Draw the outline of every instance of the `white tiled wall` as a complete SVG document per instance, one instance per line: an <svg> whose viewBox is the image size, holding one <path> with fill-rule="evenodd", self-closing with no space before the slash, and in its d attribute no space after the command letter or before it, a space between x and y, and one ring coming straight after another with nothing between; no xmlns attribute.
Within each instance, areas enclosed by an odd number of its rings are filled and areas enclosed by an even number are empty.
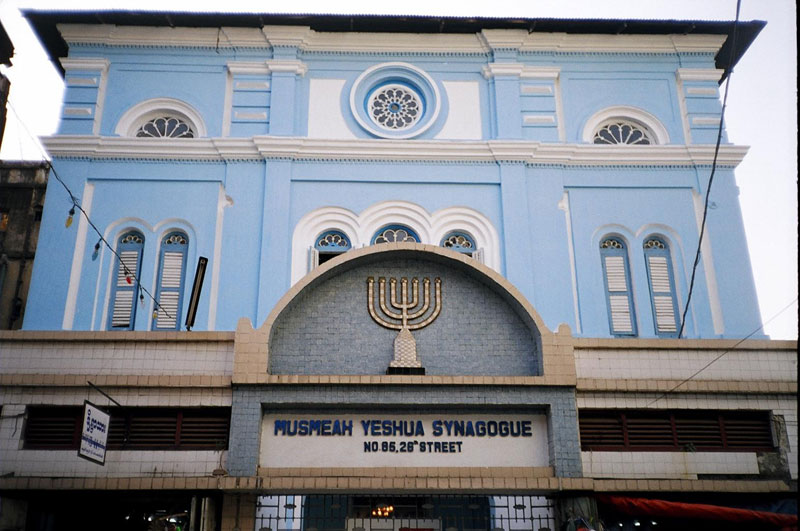
<svg viewBox="0 0 800 531"><path fill-rule="evenodd" d="M584 476L595 478L630 478L653 479L697 479L697 474L748 474L757 475L759 471L756 454L752 452L747 453L677 452L581 452Z"/></svg>
<svg viewBox="0 0 800 531"><path fill-rule="evenodd" d="M0 475L13 473L17 476L125 477L144 476L148 477L207 476L220 465L220 451L108 451L105 466L101 466L77 457L77 451L22 450L25 405L43 404L52 405L82 405L86 398L99 405L110 405L107 400L94 390L74 388L62 389L15 388L0 389L0 401L3 405L0 415ZM231 406L231 389L200 389L186 388L164 389L130 388L105 389L118 401L127 406Z"/></svg>
<svg viewBox="0 0 800 531"><path fill-rule="evenodd" d="M666 396L661 393L579 393L577 397L577 408L592 408L611 409L616 408L635 409L646 408L669 409L723 409L766 410L784 418L789 445L787 455L791 476L795 480L798 476L798 445L797 404L796 397L785 395L705 394L683 393L674 393ZM703 452L695 455L705 456L710 454ZM723 455L740 455L727 453ZM589 474L585 467L583 472ZM602 452L606 454L613 452Z"/></svg>
<svg viewBox="0 0 800 531"><path fill-rule="evenodd" d="M578 378L682 380L693 375L722 354L725 350L706 350L628 349L624 350L595 348L589 349L576 348L574 352ZM748 350L744 351L730 351L704 370L695 378L705 380L773 380L778 381L795 380L797 371L797 357L796 352L785 350Z"/></svg>
<svg viewBox="0 0 800 531"><path fill-rule="evenodd" d="M233 355L233 342L213 341L183 342L138 341L106 341L43 341L3 342L2 347L3 352L0 358L0 373L12 374L25 373L48 374L93 374L182 375L232 375Z"/></svg>

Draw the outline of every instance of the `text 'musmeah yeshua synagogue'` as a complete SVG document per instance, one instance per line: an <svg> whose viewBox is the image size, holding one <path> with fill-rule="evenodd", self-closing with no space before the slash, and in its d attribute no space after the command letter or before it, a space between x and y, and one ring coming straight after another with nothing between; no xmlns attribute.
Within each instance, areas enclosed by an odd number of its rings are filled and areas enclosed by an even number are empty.
<svg viewBox="0 0 800 531"><path fill-rule="evenodd" d="M721 86L765 24L759 21L608 20L239 14L114 11L26 11L25 16L65 81L59 132L42 140L52 162L23 330L0 333L0 528L52 531L83 525L121 530L246 531L424 531L797 529L797 341L773 341L763 334L733 172L748 152L721 128Z"/></svg>

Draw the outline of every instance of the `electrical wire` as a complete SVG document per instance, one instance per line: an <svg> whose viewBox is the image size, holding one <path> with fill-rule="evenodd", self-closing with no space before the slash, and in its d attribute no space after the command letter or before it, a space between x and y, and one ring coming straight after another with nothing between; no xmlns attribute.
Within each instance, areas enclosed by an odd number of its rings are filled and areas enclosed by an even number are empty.
<svg viewBox="0 0 800 531"><path fill-rule="evenodd" d="M736 39L738 25L740 14L741 0L737 0L736 7L736 13L732 30L731 43L724 94L715 148L709 180L706 187L704 205L699 237L694 262L692 268L690 283L684 310L681 317L681 324L678 333L678 339L682 336L693 292L697 268L699 264L703 239L705 233L711 187L713 182L716 170L718 157L724 125L724 118L727 102L730 83L733 72L733 59L735 51Z"/></svg>
<svg viewBox="0 0 800 531"><path fill-rule="evenodd" d="M764 328L768 324L779 316L799 300L796 296L792 301L785 306L769 319L738 341L730 348L724 351L690 376L686 378L650 402L646 407L650 406L674 391L697 376L730 352L734 351L738 346Z"/></svg>
<svg viewBox="0 0 800 531"><path fill-rule="evenodd" d="M67 193L72 204L71 213L75 207L79 210L91 228L95 231L99 238L98 243L102 242L117 259L125 274L133 280L141 293L146 294L154 303L157 311L161 312L170 319L175 319L156 299L142 284L137 275L128 268L118 253L109 243L81 205L78 199L73 193L66 183L62 180L41 144L31 132L9 99L7 102L8 106L12 111L16 117L18 122L23 128L28 136L32 139L37 146L48 169L58 182L60 183Z"/></svg>

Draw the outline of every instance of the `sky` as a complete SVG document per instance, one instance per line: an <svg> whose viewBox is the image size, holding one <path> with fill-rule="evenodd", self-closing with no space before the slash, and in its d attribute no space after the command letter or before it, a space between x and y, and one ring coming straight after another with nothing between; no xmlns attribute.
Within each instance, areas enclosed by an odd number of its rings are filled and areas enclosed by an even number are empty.
<svg viewBox="0 0 800 531"><path fill-rule="evenodd" d="M771 339L798 339L797 275L797 106L796 5L792 0L742 0L740 20L766 20L767 25L738 64L731 78L725 121L729 142L750 147L750 151L735 172L764 328ZM419 15L446 16L668 19L710 20L734 20L736 0L526 0L458 1L406 0L399 2L380 2L360 0L295 0L283 2L228 0L223 4L201 0L43 0L0 0L0 18L15 47L12 68L0 67L11 81L8 120L0 158L4 160L42 159L42 147L32 138L54 134L57 127L64 83L19 12L21 8L47 9L213 11L239 12Z"/></svg>

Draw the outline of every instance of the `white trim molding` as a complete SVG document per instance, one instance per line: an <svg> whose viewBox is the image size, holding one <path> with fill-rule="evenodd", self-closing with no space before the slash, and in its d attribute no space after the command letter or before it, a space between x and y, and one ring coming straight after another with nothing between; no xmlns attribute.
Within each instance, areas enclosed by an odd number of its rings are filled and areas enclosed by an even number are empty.
<svg viewBox="0 0 800 531"><path fill-rule="evenodd" d="M309 247L313 247L315 238L327 230L339 230L347 236L353 250L370 245L371 238L381 227L391 224L403 224L415 231L421 239L420 243L438 246L441 240L447 233L458 230L467 232L474 238L477 248L483 248L485 264L496 271L500 270L500 242L498 233L489 219L479 212L467 207L449 207L430 214L422 207L413 203L402 201L387 201L372 205L359 214L340 207L323 207L309 212L299 220L293 231L292 244L291 283L295 283L308 273L307 251Z"/></svg>
<svg viewBox="0 0 800 531"><path fill-rule="evenodd" d="M572 166L629 166L634 165L681 166L710 165L714 159L714 144L678 145L608 145L545 143L526 141L512 141L434 140L428 141L367 139L316 139L301 137L260 136L249 138L229 138L161 139L157 142L145 138L103 137L80 135L58 135L40 138L51 157L102 159L192 160L200 162L238 160L265 160L269 159L312 160L430 162L462 162L482 163L515 162L530 164L554 164ZM736 145L721 145L717 161L720 166L734 167L741 163L749 148Z"/></svg>
<svg viewBox="0 0 800 531"><path fill-rule="evenodd" d="M707 69L685 68L680 68L676 70L678 79L685 81L705 81L718 83L725 71L721 69Z"/></svg>
<svg viewBox="0 0 800 531"><path fill-rule="evenodd" d="M141 124L159 115L164 114L176 115L190 124L198 137L207 137L207 130L201 114L190 105L180 100L169 98L153 98L139 103L128 109L119 119L114 132L121 137L135 137L136 131ZM159 139L160 142L166 139Z"/></svg>
<svg viewBox="0 0 800 531"><path fill-rule="evenodd" d="M603 109L597 112L588 119L585 124L580 138L585 142L592 143L594 135L598 127L605 121L618 118L621 119L628 119L639 122L647 128L654 136L655 143L661 145L669 144L670 140L666 129L658 118L643 109L631 106L611 106Z"/></svg>
<svg viewBox="0 0 800 531"><path fill-rule="evenodd" d="M267 26L263 28L207 28L124 26L92 24L58 24L57 27L67 44L97 44L119 46L170 46L219 48L268 48L276 46L295 47L303 51L348 52L387 52L485 54L495 49L514 49L525 52L659 53L717 53L726 39L726 35L693 34L685 35L613 35L528 32L516 29L488 30L471 34L398 34L359 32L317 32L306 26Z"/></svg>

